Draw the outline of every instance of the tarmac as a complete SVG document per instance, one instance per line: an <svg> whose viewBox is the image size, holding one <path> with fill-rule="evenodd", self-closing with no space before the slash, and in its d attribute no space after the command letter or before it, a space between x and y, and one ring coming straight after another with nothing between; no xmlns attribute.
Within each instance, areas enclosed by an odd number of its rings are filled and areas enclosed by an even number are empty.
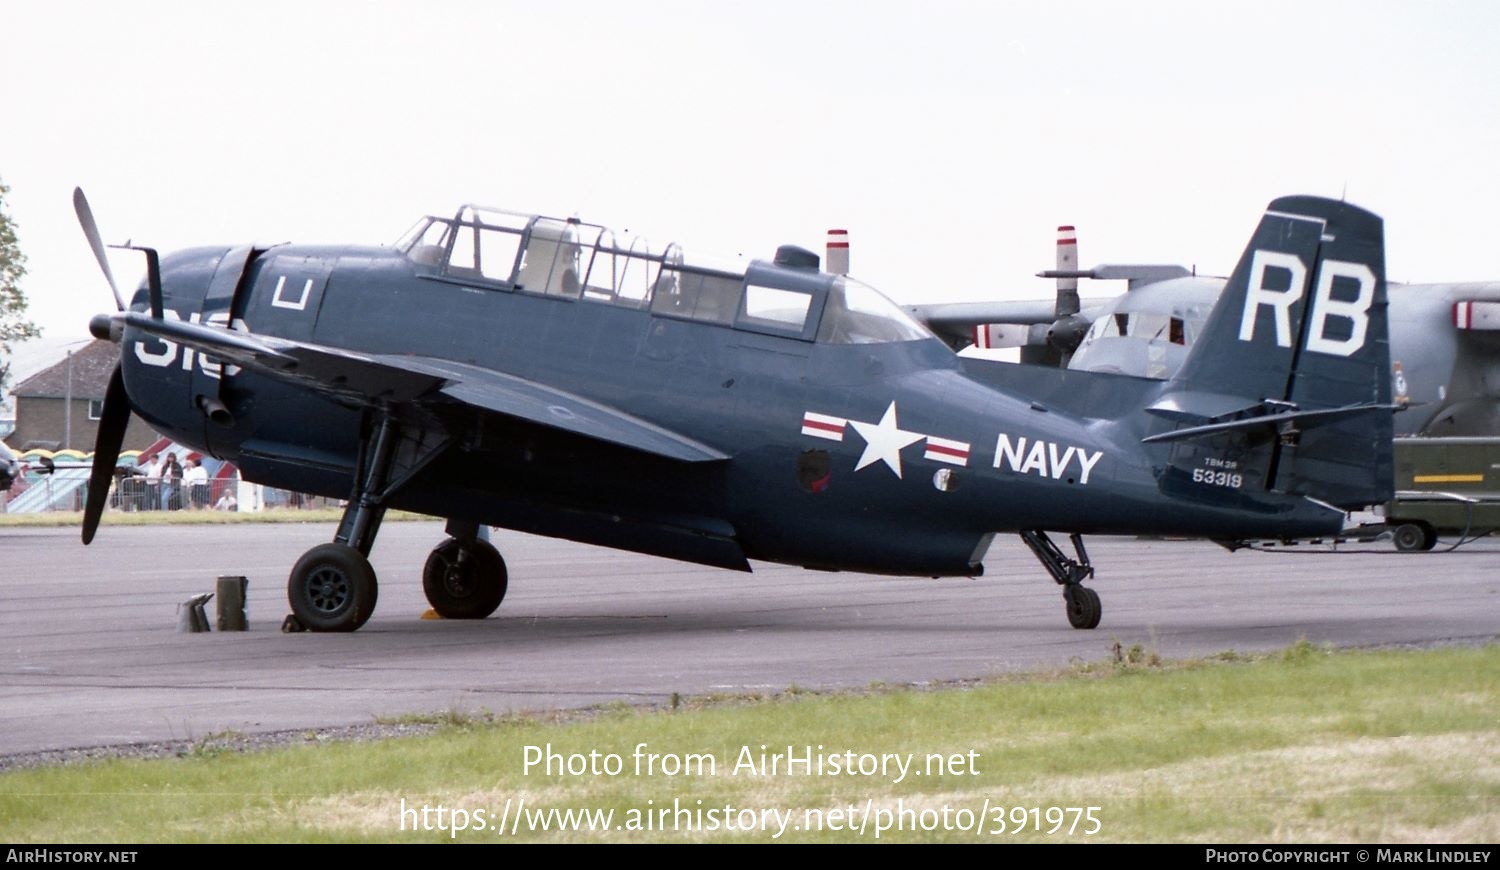
<svg viewBox="0 0 1500 870"><path fill-rule="evenodd" d="M494 536L511 572L508 597L494 617L474 622L422 620L421 564L444 535L438 522L389 522L383 527L371 558L382 585L372 621L354 635L283 634L286 574L302 551L332 538L333 524L108 527L85 549L75 529L0 528L0 756L56 750L355 725L411 714L537 711L608 703L667 704L673 696L960 681L1108 659L1115 643L1152 650L1167 658L1275 650L1301 640L1341 647L1423 646L1494 641L1500 634L1500 541L1481 541L1452 553L1397 554L1388 543L1232 553L1207 542L1088 538L1103 605L1103 624L1092 632L1068 627L1060 591L1014 535L997 541L982 578L929 580L827 573L763 564L743 574L506 532ZM194 594L213 591L220 574L248 576L248 632L178 633L176 606Z"/></svg>

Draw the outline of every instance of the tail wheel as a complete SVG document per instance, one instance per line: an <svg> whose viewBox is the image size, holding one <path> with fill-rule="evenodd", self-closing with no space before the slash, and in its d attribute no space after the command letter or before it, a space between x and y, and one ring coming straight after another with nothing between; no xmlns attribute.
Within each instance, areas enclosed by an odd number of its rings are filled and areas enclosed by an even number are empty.
<svg viewBox="0 0 1500 870"><path fill-rule="evenodd" d="M1093 589L1077 584L1065 587L1064 595L1068 620L1073 627L1079 629L1094 629L1099 625L1102 615L1102 604L1098 595Z"/></svg>
<svg viewBox="0 0 1500 870"><path fill-rule="evenodd" d="M359 629L373 613L378 595L376 576L368 561L358 550L344 544L328 543L313 548L302 556L291 571L288 582L288 599L294 615L308 630L322 632L347 632Z"/></svg>
<svg viewBox="0 0 1500 870"><path fill-rule="evenodd" d="M466 542L451 538L434 549L429 556L423 569L423 587L428 601L437 613L446 619L484 619L496 610L507 592L508 575L505 563L498 551L487 541L477 540Z"/></svg>

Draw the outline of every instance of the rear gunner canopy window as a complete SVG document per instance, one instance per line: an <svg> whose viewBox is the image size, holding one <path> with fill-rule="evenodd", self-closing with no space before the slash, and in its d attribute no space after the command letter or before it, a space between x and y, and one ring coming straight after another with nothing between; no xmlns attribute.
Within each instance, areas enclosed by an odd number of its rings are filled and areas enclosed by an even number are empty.
<svg viewBox="0 0 1500 870"><path fill-rule="evenodd" d="M803 331L811 305L811 295L805 292L772 288L758 285L747 285L745 293L743 322L761 326L782 329L799 334Z"/></svg>

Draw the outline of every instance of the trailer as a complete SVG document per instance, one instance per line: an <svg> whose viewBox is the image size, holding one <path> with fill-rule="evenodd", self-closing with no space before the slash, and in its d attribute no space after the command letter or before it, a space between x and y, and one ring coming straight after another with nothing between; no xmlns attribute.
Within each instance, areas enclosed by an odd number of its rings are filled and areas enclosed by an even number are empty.
<svg viewBox="0 0 1500 870"><path fill-rule="evenodd" d="M1404 551L1432 550L1440 537L1458 537L1460 542L1500 530L1500 437L1410 437L1394 439L1396 495L1384 505L1385 527L1390 530L1396 549Z"/></svg>

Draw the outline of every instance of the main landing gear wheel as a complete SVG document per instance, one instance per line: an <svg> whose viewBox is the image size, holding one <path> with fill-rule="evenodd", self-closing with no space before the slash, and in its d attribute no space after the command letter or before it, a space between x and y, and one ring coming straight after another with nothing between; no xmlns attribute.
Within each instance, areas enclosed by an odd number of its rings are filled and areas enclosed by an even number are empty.
<svg viewBox="0 0 1500 870"><path fill-rule="evenodd" d="M1067 616L1071 626L1077 629L1094 629L1100 624L1102 613L1101 599L1093 589L1075 584L1065 587L1064 593Z"/></svg>
<svg viewBox="0 0 1500 870"><path fill-rule="evenodd" d="M423 588L429 603L440 616L449 619L483 619L495 611L505 596L508 584L508 574L504 560L494 546L483 540L463 541L451 537L434 549L429 556L423 569Z"/></svg>
<svg viewBox="0 0 1500 870"><path fill-rule="evenodd" d="M1434 531L1428 524L1421 522L1408 522L1398 525L1393 532L1393 542L1397 550L1407 552L1432 550L1436 543L1436 536Z"/></svg>
<svg viewBox="0 0 1500 870"><path fill-rule="evenodd" d="M1080 533L1072 533L1069 537L1075 550L1076 558L1070 558L1056 546L1044 530L1020 530L1020 536L1056 582L1063 587L1067 618L1073 628L1087 630L1097 628L1101 621L1102 607L1099 595L1093 590L1083 586L1082 582L1092 577L1094 572Z"/></svg>
<svg viewBox="0 0 1500 870"><path fill-rule="evenodd" d="M376 604L378 588L375 574L367 559L351 546L338 543L326 543L313 548L303 555L293 568L288 581L288 598L295 617L308 630L320 632L352 632L361 627L372 614Z"/></svg>

